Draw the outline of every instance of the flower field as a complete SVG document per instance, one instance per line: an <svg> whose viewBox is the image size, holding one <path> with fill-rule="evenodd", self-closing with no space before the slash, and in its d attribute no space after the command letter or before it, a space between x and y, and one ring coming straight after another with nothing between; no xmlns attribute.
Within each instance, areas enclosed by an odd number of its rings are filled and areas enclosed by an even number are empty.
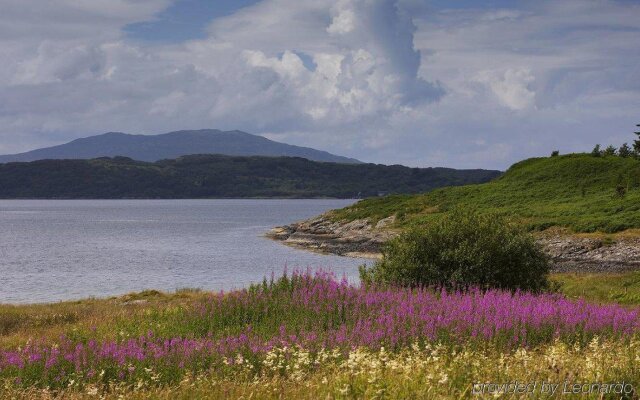
<svg viewBox="0 0 640 400"><path fill-rule="evenodd" d="M131 396L169 398L231 397L278 398L282 393L293 398L314 398L311 393L331 398L433 398L473 396L473 383L528 382L626 382L634 387L640 384L640 309L612 304L597 304L578 299L568 299L558 294L535 294L472 290L452 293L430 289L354 286L324 273L298 273L238 291L202 295L183 305L149 308L114 318L107 324L96 321L73 328L59 336L42 335L10 348L6 343L0 351L0 389L13 397L54 397Z"/></svg>

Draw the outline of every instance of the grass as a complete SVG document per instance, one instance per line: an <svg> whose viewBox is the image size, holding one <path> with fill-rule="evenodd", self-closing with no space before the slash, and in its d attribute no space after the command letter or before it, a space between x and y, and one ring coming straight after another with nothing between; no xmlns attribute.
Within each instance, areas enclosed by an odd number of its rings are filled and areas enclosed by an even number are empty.
<svg viewBox="0 0 640 400"><path fill-rule="evenodd" d="M23 345L30 339L39 338L54 340L65 334L70 337L86 335L89 331L96 339L105 340L117 337L115 327L126 325L135 320L148 319L155 313L159 313L163 310L180 309L188 307L209 295L198 290L181 290L174 293L164 293L152 290L105 299L88 299L47 304L17 305L0 304L0 348L11 348Z"/></svg>
<svg viewBox="0 0 640 400"><path fill-rule="evenodd" d="M630 305L636 305L640 304L640 271L632 271L634 272L609 274L585 273L560 273L552 275L551 280L560 284L562 293L570 298L586 298L592 301L623 304Z"/></svg>
<svg viewBox="0 0 640 400"><path fill-rule="evenodd" d="M552 329L543 324L509 330L498 320L483 319L478 333L487 337L478 341L471 336L458 336L465 316L503 309L519 313L509 321L535 319L537 313L519 312L500 299L491 297L474 303L479 310L456 313L466 305L455 298L432 304L428 293L414 301L415 291L366 292L319 280L307 282L289 278L222 295L186 289L173 293L147 291L109 299L97 299L41 305L0 306L0 351L20 349L34 355L28 348L70 349L72 359L46 372L35 357L34 366L22 372L0 368L0 398L94 398L98 395L110 398L346 398L468 398L472 382L538 381L606 382L624 380L640 386L640 338L633 330L621 335L614 332L637 311L640 272L613 276L558 274L553 276L567 296L607 303L622 302L631 306L626 318L616 317L617 329L592 324L612 309L606 307L570 314L571 319L593 311L593 317L586 317L587 326L570 319L564 326L554 316ZM94 342L129 348L143 336L143 352L172 338L186 338L196 343L224 343L219 349L233 349L215 356L200 354L205 347L187 345L190 357L176 350L153 360L137 359L134 351L119 364L100 360L99 352L82 357L83 351ZM449 307L442 314L458 327L451 332L445 323L430 339L417 332L412 318L424 318L419 310L425 299L429 305L425 310ZM506 333L482 330L485 324L494 324ZM513 303L517 308L535 298L527 297ZM514 334L526 341L509 342ZM574 307L560 300L559 307ZM237 347L235 339L247 345ZM579 300L575 310L583 310ZM361 325L369 320L373 325Z"/></svg>
<svg viewBox="0 0 640 400"><path fill-rule="evenodd" d="M395 215L397 228L430 222L455 206L468 207L512 217L532 230L544 230L550 227L563 227L575 232L598 232L611 233L640 228L640 160L614 156L596 157L586 154L570 154L548 158L532 158L515 164L502 176L488 183L444 188L417 195L398 195L363 200L349 207L334 211L330 215L335 220L351 220L368 218L374 223L383 218Z"/></svg>

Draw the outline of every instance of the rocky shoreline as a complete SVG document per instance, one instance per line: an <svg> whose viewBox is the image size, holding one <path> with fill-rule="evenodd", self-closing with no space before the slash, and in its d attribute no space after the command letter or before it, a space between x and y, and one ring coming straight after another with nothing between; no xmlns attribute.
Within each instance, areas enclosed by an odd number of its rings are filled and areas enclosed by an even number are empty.
<svg viewBox="0 0 640 400"><path fill-rule="evenodd" d="M399 233L390 227L396 219L392 217L381 220L374 225L370 223L368 219L358 220L346 223L333 221L323 214L314 218L271 229L265 236L291 246L318 252L345 256L367 258L379 258L384 243ZM557 272L621 272L640 269L640 237L617 237L613 240L598 237L571 235L556 232L540 234L536 238L552 259L552 269Z"/></svg>

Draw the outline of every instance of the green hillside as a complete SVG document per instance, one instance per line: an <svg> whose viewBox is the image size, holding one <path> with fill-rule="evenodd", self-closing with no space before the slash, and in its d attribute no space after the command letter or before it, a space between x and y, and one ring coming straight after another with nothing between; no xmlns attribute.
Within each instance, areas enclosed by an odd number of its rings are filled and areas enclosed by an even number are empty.
<svg viewBox="0 0 640 400"><path fill-rule="evenodd" d="M576 232L592 232L599 231L611 233L633 228L640 228L640 161L634 158L624 158L616 156L596 157L586 154L572 154L562 156L528 159L515 164L501 177L488 183L438 189L428 193L417 195L402 195L364 200L350 207L335 211L332 217L338 220L352 220L368 217L375 221L396 214L398 227L432 220L456 205L476 208L481 211L489 211L513 217L533 230L541 230L554 226L566 227Z"/></svg>

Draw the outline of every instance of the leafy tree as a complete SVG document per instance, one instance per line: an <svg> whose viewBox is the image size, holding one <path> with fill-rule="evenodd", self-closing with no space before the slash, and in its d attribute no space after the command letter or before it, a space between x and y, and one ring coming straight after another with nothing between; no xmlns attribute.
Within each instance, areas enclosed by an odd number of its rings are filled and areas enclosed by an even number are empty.
<svg viewBox="0 0 640 400"><path fill-rule="evenodd" d="M551 157L555 157L559 155L559 150L554 150L553 152L552 150Z"/></svg>
<svg viewBox="0 0 640 400"><path fill-rule="evenodd" d="M613 145L609 145L603 152L603 155L606 156L615 156L617 152L617 150Z"/></svg>
<svg viewBox="0 0 640 400"><path fill-rule="evenodd" d="M462 289L474 286L485 288L517 289L535 291L540 291L549 287L547 277L549 270L548 258L529 233L499 216L491 214L481 214L475 211L461 208L456 208L438 221L406 231L396 238L391 240L383 250L383 258L370 268L364 266L360 268L360 276L364 283L390 284L414 287L421 286L431 286Z"/></svg>
<svg viewBox="0 0 640 400"><path fill-rule="evenodd" d="M629 144L625 143L618 149L618 155L621 157L631 157L633 154L632 149L627 145Z"/></svg>
<svg viewBox="0 0 640 400"><path fill-rule="evenodd" d="M594 148L591 153L592 156L596 157L600 157L602 154L602 152L600 144L596 144Z"/></svg>
<svg viewBox="0 0 640 400"><path fill-rule="evenodd" d="M633 132L638 136L638 139L635 140L633 144L633 149L636 154L636 155L640 155L640 131L635 131L637 132ZM640 128L640 124L637 124L636 127Z"/></svg>

